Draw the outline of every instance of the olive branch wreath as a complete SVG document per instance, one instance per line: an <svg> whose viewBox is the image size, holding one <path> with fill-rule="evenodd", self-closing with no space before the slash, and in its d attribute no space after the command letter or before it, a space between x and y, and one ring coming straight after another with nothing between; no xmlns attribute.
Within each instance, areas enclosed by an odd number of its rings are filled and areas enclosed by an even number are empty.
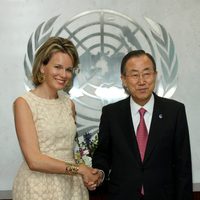
<svg viewBox="0 0 200 200"><path fill-rule="evenodd" d="M34 55L34 54L36 51L40 46L42 44L51 36L53 30L52 26L57 18L59 17L57 16L51 18L46 22L47 23L43 22L39 25L34 33L32 33L29 39L27 47L27 54L25 54L24 61L24 66L25 74L27 79L25 81L27 85L31 88L33 87L33 84L31 80L32 78L31 67L33 63Z"/></svg>
<svg viewBox="0 0 200 200"><path fill-rule="evenodd" d="M167 32L163 26L159 24L148 18L145 18L151 28L151 33L153 37L156 42L156 46L160 56L160 64L163 76L158 80L157 85L157 92L159 96L170 97L172 96L176 89L177 76L178 66L178 62L173 41L171 37ZM33 86L31 79L32 79L31 74L31 68L33 63L35 51L41 46L39 45L43 44L52 34L53 30L53 25L56 20L59 16L51 17L47 22L43 22L39 25L34 33L32 33L29 39L27 47L27 52L24 58L24 67L26 78L25 83L27 87L32 88ZM93 136L86 140L83 136L87 136L87 132L86 135L82 135L82 140L77 138L76 139L79 149L75 149L75 158L80 161L80 157L85 158L84 162L91 164L90 157L92 156L87 151L96 148L97 140L97 136L96 132ZM128 42L129 42L137 48L139 48L140 44L130 40L129 36L131 36L131 30L126 29L123 31L122 29L123 36L121 36L122 42L124 45L129 46L124 38L128 38ZM151 45L152 52L155 57L154 50ZM82 155L80 155L80 149L82 150ZM88 144L90 148L92 149L88 148ZM128 35L124 34L127 33Z"/></svg>
<svg viewBox="0 0 200 200"><path fill-rule="evenodd" d="M175 47L173 41L171 37L167 32L166 30L161 24L157 23L150 19L146 17L146 21L147 21L151 28L151 33L153 37L156 42L157 49L160 55L160 64L162 72L162 74L161 78L157 80L157 92L159 96L167 97L171 97L175 91L177 86L177 79L178 65L178 61L177 56L175 52Z"/></svg>
<svg viewBox="0 0 200 200"><path fill-rule="evenodd" d="M151 29L151 33L153 37L156 42L157 49L159 53L160 57L160 64L162 72L162 76L157 80L157 85L156 92L159 96L170 97L172 96L176 89L177 85L178 62L173 41L171 37L167 32L165 28L160 24L155 22L149 18L145 17L145 19L149 24ZM52 26L56 20L60 16L56 16L51 18L46 22L47 23L43 22L39 25L34 33L32 33L29 39L27 49L27 53L24 58L24 67L26 78L25 82L29 87L33 87L31 79L31 67L33 63L34 54L38 47L48 39L51 35L53 30ZM131 33L129 29L125 30ZM129 40L130 43L134 42ZM125 34L124 37L128 37Z"/></svg>

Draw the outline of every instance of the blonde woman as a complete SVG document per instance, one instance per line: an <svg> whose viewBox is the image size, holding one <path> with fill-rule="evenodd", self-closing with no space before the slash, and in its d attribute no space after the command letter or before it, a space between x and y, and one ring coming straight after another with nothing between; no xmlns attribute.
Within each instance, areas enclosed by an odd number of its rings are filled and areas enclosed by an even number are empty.
<svg viewBox="0 0 200 200"><path fill-rule="evenodd" d="M27 92L22 96L17 98L14 103L14 115L16 131L21 149L24 157L24 161L21 166L14 181L13 190L13 200L88 200L88 190L84 185L90 184L94 187L99 175L98 171L83 164L77 165L75 162L73 153L74 139L76 131L75 118L75 110L74 105L67 94L59 91L68 89L79 62L78 54L76 49L72 42L67 39L59 37L51 37L40 47L35 56L32 73L35 89Z"/></svg>

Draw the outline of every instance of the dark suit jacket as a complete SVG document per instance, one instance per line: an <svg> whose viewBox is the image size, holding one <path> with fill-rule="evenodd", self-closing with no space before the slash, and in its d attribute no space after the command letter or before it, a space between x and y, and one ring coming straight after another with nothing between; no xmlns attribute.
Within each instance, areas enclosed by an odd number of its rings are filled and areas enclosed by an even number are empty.
<svg viewBox="0 0 200 200"><path fill-rule="evenodd" d="M144 160L142 163L140 156L135 133L132 121L130 107L130 97L113 104L103 107L99 131L99 144L93 156L93 166L103 170L108 178L108 195L110 200L135 200L139 199L142 184L144 186L145 194L145 200L192 200L192 183L191 158L188 127L184 105L176 101L159 97L154 94L155 100L152 119L149 134Z"/></svg>

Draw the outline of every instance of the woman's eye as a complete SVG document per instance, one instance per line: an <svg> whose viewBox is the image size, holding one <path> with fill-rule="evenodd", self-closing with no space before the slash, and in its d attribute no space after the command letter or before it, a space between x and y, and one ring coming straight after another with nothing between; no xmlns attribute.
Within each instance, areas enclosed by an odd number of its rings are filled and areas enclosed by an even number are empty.
<svg viewBox="0 0 200 200"><path fill-rule="evenodd" d="M57 69L61 69L61 67L59 66L53 66Z"/></svg>
<svg viewBox="0 0 200 200"><path fill-rule="evenodd" d="M65 71L68 72L72 73L73 72L73 68L69 67L71 68L66 68Z"/></svg>

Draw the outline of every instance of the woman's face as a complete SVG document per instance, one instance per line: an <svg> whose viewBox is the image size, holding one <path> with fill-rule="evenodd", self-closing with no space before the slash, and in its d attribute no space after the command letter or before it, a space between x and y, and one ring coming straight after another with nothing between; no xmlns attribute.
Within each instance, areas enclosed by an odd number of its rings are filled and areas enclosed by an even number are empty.
<svg viewBox="0 0 200 200"><path fill-rule="evenodd" d="M40 69L41 73L44 74L45 79L43 83L41 84L45 84L50 88L56 90L64 89L67 85L71 79L73 75L73 62L71 58L68 54L60 52L57 52L53 54L47 65L43 65Z"/></svg>

